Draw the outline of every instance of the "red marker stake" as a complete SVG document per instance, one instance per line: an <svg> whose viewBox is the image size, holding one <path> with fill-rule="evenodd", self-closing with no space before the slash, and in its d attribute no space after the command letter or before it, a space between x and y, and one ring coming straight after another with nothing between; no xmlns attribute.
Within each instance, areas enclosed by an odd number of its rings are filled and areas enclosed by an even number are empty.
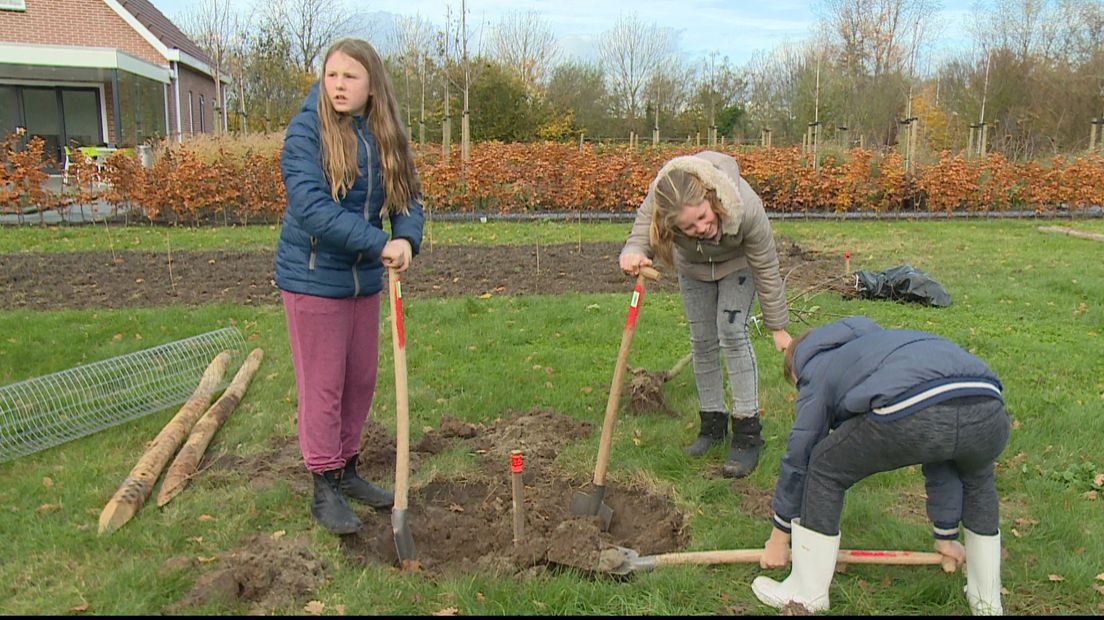
<svg viewBox="0 0 1104 620"><path fill-rule="evenodd" d="M522 483L523 465L523 457L520 450L512 450L510 455L511 465L512 498L513 506L513 544L518 545L522 539L524 531L523 481Z"/></svg>

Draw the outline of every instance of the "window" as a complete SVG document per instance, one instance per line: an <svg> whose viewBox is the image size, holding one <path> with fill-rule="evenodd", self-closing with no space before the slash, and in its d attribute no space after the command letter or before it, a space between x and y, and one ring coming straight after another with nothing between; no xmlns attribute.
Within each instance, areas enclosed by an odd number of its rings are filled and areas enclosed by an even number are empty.
<svg viewBox="0 0 1104 620"><path fill-rule="evenodd" d="M17 11L25 11L25 0L0 0L0 10Z"/></svg>
<svg viewBox="0 0 1104 620"><path fill-rule="evenodd" d="M205 100L204 95L201 94L199 98L199 117L200 131L201 133L205 132Z"/></svg>
<svg viewBox="0 0 1104 620"><path fill-rule="evenodd" d="M193 96L193 92L189 90L188 97L188 128L189 134L194 134L194 126L193 109L194 105Z"/></svg>

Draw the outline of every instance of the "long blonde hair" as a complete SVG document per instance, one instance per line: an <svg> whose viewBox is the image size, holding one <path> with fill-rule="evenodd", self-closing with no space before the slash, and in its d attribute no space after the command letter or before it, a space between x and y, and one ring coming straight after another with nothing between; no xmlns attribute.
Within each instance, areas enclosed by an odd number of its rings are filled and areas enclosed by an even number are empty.
<svg viewBox="0 0 1104 620"><path fill-rule="evenodd" d="M653 192L654 210L649 233L651 247L658 259L669 266L673 265L673 244L674 236L678 230L676 220L684 206L700 204L704 200L708 200L712 211L720 219L724 215L715 190L707 188L695 174L679 169L672 169L657 179Z"/></svg>
<svg viewBox="0 0 1104 620"><path fill-rule="evenodd" d="M352 126L352 115L337 113L325 91L324 81L326 63L335 52L342 52L360 63L368 72L368 125L377 142L386 197L383 212L408 213L411 199L421 199L421 184L414 165L413 152L398 111L398 106L381 59L373 47L367 41L346 37L334 43L324 54L319 89L318 110L320 122L323 169L329 183L334 201L340 201L352 186L359 172L357 164L357 138Z"/></svg>

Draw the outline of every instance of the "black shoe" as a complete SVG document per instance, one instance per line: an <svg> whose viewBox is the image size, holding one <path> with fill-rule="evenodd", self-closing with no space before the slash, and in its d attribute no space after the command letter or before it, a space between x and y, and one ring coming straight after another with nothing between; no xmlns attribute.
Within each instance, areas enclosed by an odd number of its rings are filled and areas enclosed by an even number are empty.
<svg viewBox="0 0 1104 620"><path fill-rule="evenodd" d="M374 484L360 478L356 471L358 455L354 454L346 463L340 483L339 489L346 497L368 505L376 510L393 508L394 498L392 493Z"/></svg>
<svg viewBox="0 0 1104 620"><path fill-rule="evenodd" d="M701 425L699 434L693 443L683 451L689 456L699 457L706 453L712 446L722 443L727 434L727 422L728 414L724 412L714 412L700 411Z"/></svg>
<svg viewBox="0 0 1104 620"><path fill-rule="evenodd" d="M763 442L761 438L761 427L759 417L756 415L748 418L732 418L732 441L722 469L722 475L727 478L742 478L753 472L756 467Z"/></svg>
<svg viewBox="0 0 1104 620"><path fill-rule="evenodd" d="M336 534L351 534L357 532L363 524L347 503L340 492L340 488L343 470L337 469L313 474L314 482L314 495L311 507L311 513L315 520L328 530Z"/></svg>

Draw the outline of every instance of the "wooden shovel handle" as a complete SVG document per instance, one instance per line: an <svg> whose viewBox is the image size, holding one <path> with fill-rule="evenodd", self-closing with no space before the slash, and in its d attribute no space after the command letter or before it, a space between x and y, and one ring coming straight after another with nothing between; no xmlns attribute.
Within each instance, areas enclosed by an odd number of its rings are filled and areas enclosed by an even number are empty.
<svg viewBox="0 0 1104 620"><path fill-rule="evenodd" d="M641 267L637 277L618 354L604 418L602 432L593 483L596 486L604 486L604 480L607 470L612 441L612 435L621 393L639 308L643 298L645 279L657 280L660 273L651 267Z"/></svg>
<svg viewBox="0 0 1104 620"><path fill-rule="evenodd" d="M844 564L920 565L940 565L945 556L934 552L888 551L881 550L839 550L836 562ZM739 549L714 551L671 553L653 556L657 566L669 565L698 564L758 563L763 549Z"/></svg>
<svg viewBox="0 0 1104 620"><path fill-rule="evenodd" d="M388 267L389 295L391 302L391 319L393 352L395 371L396 401L396 453L394 510L405 510L407 506L407 496L409 480L409 421L404 327L403 321L401 285L399 273L393 268Z"/></svg>

